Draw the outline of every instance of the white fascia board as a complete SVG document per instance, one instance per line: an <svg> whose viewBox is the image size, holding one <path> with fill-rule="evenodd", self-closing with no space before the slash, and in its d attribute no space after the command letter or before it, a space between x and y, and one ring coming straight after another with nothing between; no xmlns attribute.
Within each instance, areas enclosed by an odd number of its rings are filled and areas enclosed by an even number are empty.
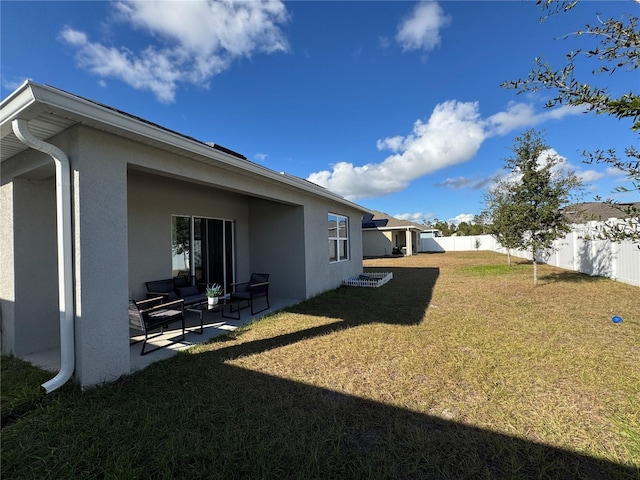
<svg viewBox="0 0 640 480"><path fill-rule="evenodd" d="M363 230L377 231L408 231L406 230L422 232L426 230L411 226L396 226L394 227L383 227L367 228L363 228Z"/></svg>
<svg viewBox="0 0 640 480"><path fill-rule="evenodd" d="M31 82L28 81L23 83L20 87L0 103L0 138L3 138L9 134L13 133L11 122L17 118L23 118L27 120L35 115L30 112L26 119L24 114L27 109L34 104L35 99L30 88Z"/></svg>
<svg viewBox="0 0 640 480"><path fill-rule="evenodd" d="M4 130L5 111L6 108L9 127L12 119L18 117L27 107L38 104L54 109L54 113L97 128L109 127L110 129L124 132L129 136L141 137L157 143L164 144L205 157L274 181L351 207L365 213L371 213L369 210L317 185L297 177L277 172L218 150L207 145L190 139L184 136L109 108L54 88L27 81L2 104L2 125ZM36 114L42 113L44 109L38 108ZM36 116L30 113L30 118Z"/></svg>

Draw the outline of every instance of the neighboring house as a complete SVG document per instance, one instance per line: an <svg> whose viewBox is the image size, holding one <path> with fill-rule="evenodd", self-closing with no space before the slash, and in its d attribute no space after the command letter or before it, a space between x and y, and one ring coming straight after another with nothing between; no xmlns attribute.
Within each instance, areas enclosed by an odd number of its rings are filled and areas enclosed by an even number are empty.
<svg viewBox="0 0 640 480"><path fill-rule="evenodd" d="M421 239L434 238L442 237L442 233L440 230L436 229L428 229L420 233L420 237Z"/></svg>
<svg viewBox="0 0 640 480"><path fill-rule="evenodd" d="M421 251L420 238L422 232L431 230L426 226L413 222L404 220L400 220L378 211L374 211L363 216L362 224L363 254L366 257L372 257L390 255L400 252L405 255L411 255Z"/></svg>
<svg viewBox="0 0 640 480"><path fill-rule="evenodd" d="M246 281L252 272L270 273L270 295L298 302L340 285L343 279L362 273L362 215L370 211L306 180L267 169L224 147L207 144L115 109L48 86L26 82L1 102L0 262L1 337L2 353L22 357L41 351L61 348L61 371L56 377L73 376L84 388L130 373L128 306L130 298L145 298L145 282L188 272L199 282L219 282L228 289L232 281Z"/></svg>
<svg viewBox="0 0 640 480"><path fill-rule="evenodd" d="M603 202L585 202L567 206L562 211L567 219L574 224L583 224L590 221L604 222L610 219L623 219L638 215L640 208L640 202L630 203L619 203L615 204Z"/></svg>

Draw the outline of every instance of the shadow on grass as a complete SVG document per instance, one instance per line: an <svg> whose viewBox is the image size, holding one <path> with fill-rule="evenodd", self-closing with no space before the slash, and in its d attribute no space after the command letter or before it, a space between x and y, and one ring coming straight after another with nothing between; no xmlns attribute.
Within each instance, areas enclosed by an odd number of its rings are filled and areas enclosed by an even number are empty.
<svg viewBox="0 0 640 480"><path fill-rule="evenodd" d="M71 399L44 417L41 411L36 422L18 422L3 431L2 478L85 478L322 479L505 479L510 478L569 479L637 479L638 470L594 458L420 413L261 373L219 362L219 356L212 352L198 355L179 355L115 384ZM38 438L25 443L24 438Z"/></svg>
<svg viewBox="0 0 640 480"><path fill-rule="evenodd" d="M65 399L39 412L35 421L20 421L3 431L2 478L186 478L227 479L244 478L357 479L499 479L503 478L594 479L637 479L639 470L556 448L292 380L257 372L227 363L228 359L262 352L336 329L335 325L227 347L195 355L182 353L114 384ZM295 307L291 311L342 318L340 329L369 323L383 321L386 313L388 323L414 325L422 320L439 273L437 269L394 269L394 280L380 289L342 288ZM406 310L407 316L395 311L413 291L422 292L422 301ZM396 302L376 298L388 295ZM405 288L417 281L417 288Z"/></svg>
<svg viewBox="0 0 640 480"><path fill-rule="evenodd" d="M430 304L434 289L439 276L439 268L366 268L366 272L384 271L393 273L394 278L388 283L378 288L354 287L342 287L318 296L287 309L287 311L315 316L323 316L341 319L346 328L369 323L385 323L405 325L417 325L423 320L426 310Z"/></svg>
<svg viewBox="0 0 640 480"><path fill-rule="evenodd" d="M485 478L541 478L624 479L637 478L637 470L510 436L340 393L234 367L226 366L225 376L231 383L232 398L225 397L222 392L213 399L217 409L223 408L231 417L210 422L207 430L229 431L237 421L241 426L241 439L215 437L219 447L232 453L217 456L221 460L230 455L236 459L228 465L228 471L244 471L233 477L328 478L382 478L405 479L438 478L472 479ZM240 465L243 458L252 459L253 465ZM240 454L234 451L239 444L248 449ZM282 459L276 468L273 458Z"/></svg>
<svg viewBox="0 0 640 480"><path fill-rule="evenodd" d="M564 271L560 272L556 272L544 275L539 278L543 281L554 282L584 283L590 283L599 282L606 279L603 277L595 276L591 276L584 273L572 271Z"/></svg>
<svg viewBox="0 0 640 480"><path fill-rule="evenodd" d="M217 351L222 356L219 361L243 355L256 354L291 344L306 339L324 335L334 331L371 323L384 323L404 325L416 325L421 322L430 303L439 272L439 268L385 268L384 272L391 272L395 275L393 280L379 288L353 287L341 287L285 309L283 311L319 317L336 318L336 322L269 338L245 343ZM221 337L211 340L215 342L226 342L228 338ZM405 288L408 283L413 286L409 289ZM370 272L380 269L365 269Z"/></svg>

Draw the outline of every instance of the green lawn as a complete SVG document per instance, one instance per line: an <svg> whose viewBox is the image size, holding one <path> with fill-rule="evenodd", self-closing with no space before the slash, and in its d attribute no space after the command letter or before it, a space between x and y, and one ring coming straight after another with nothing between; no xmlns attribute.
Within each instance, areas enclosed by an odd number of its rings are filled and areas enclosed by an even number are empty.
<svg viewBox="0 0 640 480"><path fill-rule="evenodd" d="M416 479L541 478L640 479L640 290L636 287L564 271L544 265L539 268L540 286L532 287L531 266L522 262L506 268L506 257L494 253L468 252L365 261L366 270L392 271L395 279L379 289L343 287L266 318L229 336L187 351L113 384L82 393L73 384L43 398L32 389L37 380L24 372L33 370L12 359L2 358L2 412L9 422L2 430L1 478L66 478L248 478L383 478ZM620 315L625 321L613 325L611 316Z"/></svg>

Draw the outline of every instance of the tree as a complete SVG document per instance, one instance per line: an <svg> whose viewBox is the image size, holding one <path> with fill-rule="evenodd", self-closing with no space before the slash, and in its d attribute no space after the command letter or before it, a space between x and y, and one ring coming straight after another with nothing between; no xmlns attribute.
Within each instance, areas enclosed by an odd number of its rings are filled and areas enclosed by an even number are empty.
<svg viewBox="0 0 640 480"><path fill-rule="evenodd" d="M488 223L487 227L489 234L493 236L503 247L507 249L507 263L511 267L511 250L519 247L521 239L523 233L520 230L521 221L514 221L518 213L511 189L511 185L505 181L496 181L493 186L489 188L485 195L485 201L487 209L484 213L488 219Z"/></svg>
<svg viewBox="0 0 640 480"><path fill-rule="evenodd" d="M456 227L453 223L449 223L444 221L437 221L435 224L435 228L441 232L443 236L449 236L453 235L456 231Z"/></svg>
<svg viewBox="0 0 640 480"><path fill-rule="evenodd" d="M614 116L619 120L631 120L630 130L640 132L640 97L631 90L614 97L606 87L596 86L576 77L576 65L579 60L590 61L596 66L591 71L591 75L631 75L631 85L638 87L636 70L640 67L640 34L637 15L628 14L620 19L603 19L599 13L595 22L562 38L579 36L586 46L566 54L567 64L561 69L554 68L542 58L535 58L535 67L526 78L502 83L503 87L515 89L519 92L556 91L555 97L547 102L546 108L563 105L582 106L589 112ZM640 192L640 153L634 145L624 149L624 157L620 157L616 149L604 149L591 152L584 151L585 163L602 163L624 171L632 187L617 186L617 192L631 191ZM599 237L617 241L628 239L640 242L640 211L632 206L623 212L629 216L624 224L605 225L599 233ZM543 11L542 22L552 16L565 13L574 8L579 0L536 0ZM595 45L586 45L591 40L596 41Z"/></svg>
<svg viewBox="0 0 640 480"><path fill-rule="evenodd" d="M467 222L463 221L458 224L458 225L456 233L460 236L468 236L472 234L472 226Z"/></svg>
<svg viewBox="0 0 640 480"><path fill-rule="evenodd" d="M487 228L489 220L487 211L484 211L479 214L474 216L473 223L478 229L474 233L478 235L487 233Z"/></svg>
<svg viewBox="0 0 640 480"><path fill-rule="evenodd" d="M190 220L188 217L176 216L173 219L172 248L173 256L183 256L183 265L187 272L190 268L190 253L191 255L190 238L191 229L190 226Z"/></svg>
<svg viewBox="0 0 640 480"><path fill-rule="evenodd" d="M582 188L582 184L578 176L561 161L557 155L550 153L550 147L545 144L542 134L532 130L527 130L520 137L516 137L512 150L515 155L505 159L505 167L509 172L509 180L497 181L493 189L489 189L487 207L493 224L492 228L503 246L510 248L520 248L531 253L533 264L533 283L537 286L537 264L539 255L551 253L554 240L561 238L571 231L569 221L563 214L561 209L574 201L576 195Z"/></svg>

